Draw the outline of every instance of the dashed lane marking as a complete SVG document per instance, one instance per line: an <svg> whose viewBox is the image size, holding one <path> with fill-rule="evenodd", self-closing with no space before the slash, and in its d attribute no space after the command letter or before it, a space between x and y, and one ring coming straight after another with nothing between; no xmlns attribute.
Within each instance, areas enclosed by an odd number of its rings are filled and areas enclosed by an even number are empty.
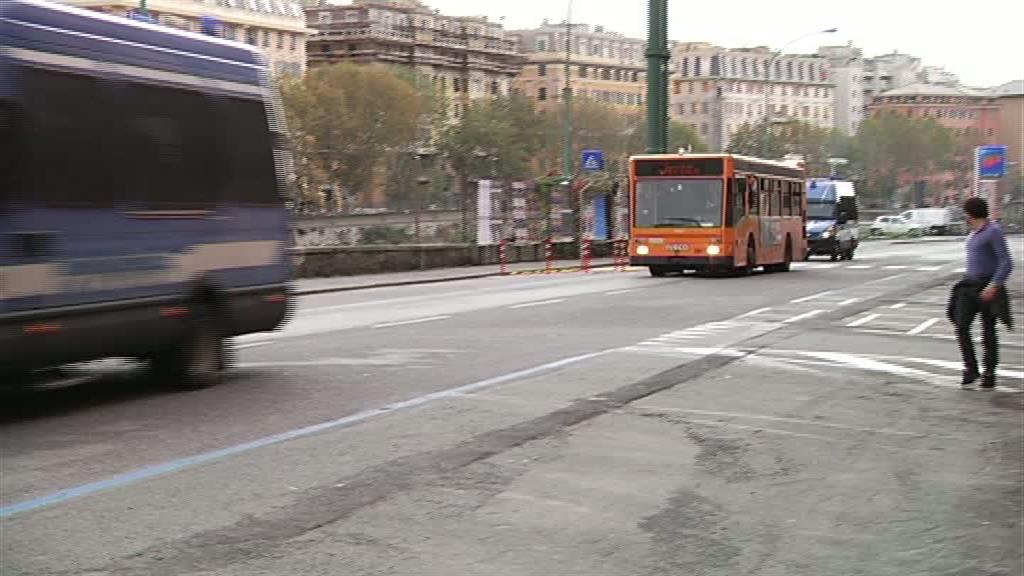
<svg viewBox="0 0 1024 576"><path fill-rule="evenodd" d="M907 332L908 335L915 335L920 334L939 321L939 318L932 318L922 322Z"/></svg>
<svg viewBox="0 0 1024 576"><path fill-rule="evenodd" d="M880 314L870 314L847 324L847 327L858 327L864 325L873 321L881 316Z"/></svg>
<svg viewBox="0 0 1024 576"><path fill-rule="evenodd" d="M819 309L815 309L798 315L785 320L781 323L788 324L797 322L814 317L824 312L824 310Z"/></svg>
<svg viewBox="0 0 1024 576"><path fill-rule="evenodd" d="M825 291L814 294L800 298L794 299L789 302L793 303L801 303L816 299L833 293L830 289L829 291Z"/></svg>
<svg viewBox="0 0 1024 576"><path fill-rule="evenodd" d="M439 315L430 317L401 321L387 323L383 323L372 326L375 329L392 327L416 324L431 322L451 318L451 315Z"/></svg>
<svg viewBox="0 0 1024 576"><path fill-rule="evenodd" d="M509 306L508 309L517 309L541 306L560 303L565 301L565 299L551 299L542 301L530 302Z"/></svg>

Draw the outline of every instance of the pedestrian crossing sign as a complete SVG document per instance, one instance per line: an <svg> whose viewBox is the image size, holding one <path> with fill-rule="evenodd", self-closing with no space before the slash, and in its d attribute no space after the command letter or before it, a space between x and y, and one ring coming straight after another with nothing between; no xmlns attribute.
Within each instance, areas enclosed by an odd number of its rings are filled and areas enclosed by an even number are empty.
<svg viewBox="0 0 1024 576"><path fill-rule="evenodd" d="M602 151L597 149L587 149L582 151L581 158L581 166L584 171L604 171L604 161Z"/></svg>

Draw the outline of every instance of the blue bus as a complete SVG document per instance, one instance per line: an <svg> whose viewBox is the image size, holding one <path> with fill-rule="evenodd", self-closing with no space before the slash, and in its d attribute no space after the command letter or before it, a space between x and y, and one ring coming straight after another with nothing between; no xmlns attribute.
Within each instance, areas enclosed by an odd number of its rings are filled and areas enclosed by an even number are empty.
<svg viewBox="0 0 1024 576"><path fill-rule="evenodd" d="M246 45L42 1L8 0L0 3L0 382L9 383L36 370L107 357L147 358L159 374L180 385L199 386L214 383L228 363L228 347L231 336L274 329L284 321L289 306L288 213L285 206L291 161L286 144L281 107L260 52Z"/></svg>

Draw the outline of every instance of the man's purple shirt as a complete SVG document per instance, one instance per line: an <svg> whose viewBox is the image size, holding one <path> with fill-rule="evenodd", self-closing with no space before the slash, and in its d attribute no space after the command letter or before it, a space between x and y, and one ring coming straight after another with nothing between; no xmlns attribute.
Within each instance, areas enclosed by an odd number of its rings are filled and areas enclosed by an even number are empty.
<svg viewBox="0 0 1024 576"><path fill-rule="evenodd" d="M1004 285L1011 272L1013 265L1005 237L999 225L993 222L987 222L982 228L972 233L968 238L966 244L966 277L978 281L986 281L994 285Z"/></svg>

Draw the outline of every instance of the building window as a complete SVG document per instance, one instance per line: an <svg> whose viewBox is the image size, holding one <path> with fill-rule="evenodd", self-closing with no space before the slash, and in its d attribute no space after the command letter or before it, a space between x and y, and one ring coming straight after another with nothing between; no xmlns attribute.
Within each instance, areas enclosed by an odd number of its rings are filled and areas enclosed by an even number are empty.
<svg viewBox="0 0 1024 576"><path fill-rule="evenodd" d="M536 41L536 51L543 52L547 51L547 40L544 38L538 38Z"/></svg>
<svg viewBox="0 0 1024 576"><path fill-rule="evenodd" d="M295 51L297 50L298 38L299 34L291 34L290 37L290 49L291 51Z"/></svg>
<svg viewBox="0 0 1024 576"><path fill-rule="evenodd" d="M492 95L499 95L500 91L500 85L498 81L492 81L490 90Z"/></svg>
<svg viewBox="0 0 1024 576"><path fill-rule="evenodd" d="M748 77L748 62L745 58L741 60L740 70L741 68L741 74L744 78Z"/></svg>
<svg viewBox="0 0 1024 576"><path fill-rule="evenodd" d="M710 61L710 76L720 76L722 72L721 69L721 57L718 55L712 55Z"/></svg>
<svg viewBox="0 0 1024 576"><path fill-rule="evenodd" d="M700 127L700 131L701 135L707 135L708 133L708 124L704 123L702 123Z"/></svg>
<svg viewBox="0 0 1024 576"><path fill-rule="evenodd" d="M586 78L587 76L588 70L586 66L579 66L578 71L579 77L582 78Z"/></svg>
<svg viewBox="0 0 1024 576"><path fill-rule="evenodd" d="M547 74L546 64L542 63L541 63L537 65L537 75L540 76L546 76Z"/></svg>
<svg viewBox="0 0 1024 576"><path fill-rule="evenodd" d="M282 32L278 31L277 34L277 49L279 50L283 50L284 48L284 38L285 34Z"/></svg>
<svg viewBox="0 0 1024 576"><path fill-rule="evenodd" d="M707 102L702 102L701 105L701 113L706 115L709 111L709 106Z"/></svg>
<svg viewBox="0 0 1024 576"><path fill-rule="evenodd" d="M252 28L248 28L246 31L246 42L251 45L257 45L257 35L258 31ZM327 44L324 44L323 47L325 52L329 52L329 48Z"/></svg>
<svg viewBox="0 0 1024 576"><path fill-rule="evenodd" d="M632 75L632 82L636 83L640 81L639 76L639 72L633 70Z"/></svg>
<svg viewBox="0 0 1024 576"><path fill-rule="evenodd" d="M540 87L537 93L537 97L538 101L546 101L547 99L547 88L545 87Z"/></svg>
<svg viewBox="0 0 1024 576"><path fill-rule="evenodd" d="M786 76L788 80L793 80L794 76L794 67L792 61L788 61L786 64Z"/></svg>
<svg viewBox="0 0 1024 576"><path fill-rule="evenodd" d="M689 57L683 57L681 64L681 76L685 77L689 76Z"/></svg>
<svg viewBox="0 0 1024 576"><path fill-rule="evenodd" d="M697 56L694 59L694 76L702 76L702 61L701 57Z"/></svg>
<svg viewBox="0 0 1024 576"><path fill-rule="evenodd" d="M697 103L693 102L695 103L691 103L691 113L693 114L697 114L698 110L698 106Z"/></svg>
<svg viewBox="0 0 1024 576"><path fill-rule="evenodd" d="M318 23L323 24L327 24L331 23L332 19L331 12L326 11L318 12Z"/></svg>
<svg viewBox="0 0 1024 576"><path fill-rule="evenodd" d="M681 81L678 81L678 80L673 82L673 95L677 95L681 94Z"/></svg>

